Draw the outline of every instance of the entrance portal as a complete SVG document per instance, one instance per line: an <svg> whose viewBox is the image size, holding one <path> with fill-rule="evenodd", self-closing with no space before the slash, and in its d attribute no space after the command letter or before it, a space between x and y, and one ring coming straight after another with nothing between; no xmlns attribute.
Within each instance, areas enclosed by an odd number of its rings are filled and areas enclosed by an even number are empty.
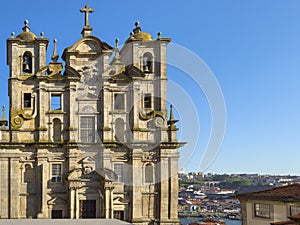
<svg viewBox="0 0 300 225"><path fill-rule="evenodd" d="M80 200L80 206L79 217L82 218L96 218L96 200Z"/></svg>

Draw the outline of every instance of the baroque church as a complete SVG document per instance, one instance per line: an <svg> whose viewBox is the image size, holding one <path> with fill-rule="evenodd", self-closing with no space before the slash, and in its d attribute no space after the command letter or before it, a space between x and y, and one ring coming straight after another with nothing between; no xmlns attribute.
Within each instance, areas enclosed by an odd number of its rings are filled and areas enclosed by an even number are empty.
<svg viewBox="0 0 300 225"><path fill-rule="evenodd" d="M87 5L79 11L85 14L85 24L81 32L82 37L73 45L64 49L62 56L63 63L58 60L55 39L51 61L47 64L46 55L49 41L42 32L38 38L31 30L27 20L19 35L13 33L7 40L7 64L9 68L8 88L9 104L9 121L6 120L4 106L2 110L2 118L0 122L0 219L49 218L69 218L73 219L88 218L114 218L140 225L161 224L168 225L179 224L177 213L178 195L178 168L179 148L185 144L177 140L176 133L178 129L171 105L169 111L167 104L166 48L171 39L162 37L160 32L155 39L148 33L142 31L138 22L121 49L117 39L114 47L92 35L93 28L89 25L89 16L94 10Z"/></svg>

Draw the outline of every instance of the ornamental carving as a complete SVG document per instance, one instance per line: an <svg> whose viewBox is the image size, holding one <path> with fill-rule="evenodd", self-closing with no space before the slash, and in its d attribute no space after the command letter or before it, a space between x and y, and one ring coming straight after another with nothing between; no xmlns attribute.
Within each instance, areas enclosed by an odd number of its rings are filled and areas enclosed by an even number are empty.
<svg viewBox="0 0 300 225"><path fill-rule="evenodd" d="M142 161L145 162L150 162L157 161L158 155L156 152L144 152L142 157Z"/></svg>
<svg viewBox="0 0 300 225"><path fill-rule="evenodd" d="M23 126L24 120L30 120L35 118L37 114L36 107L36 103L35 98L36 100L36 94L34 93L31 98L33 98L34 103L33 105L34 107L31 114L26 113L25 110L16 109L12 110L11 119L11 124L13 128L17 129Z"/></svg>

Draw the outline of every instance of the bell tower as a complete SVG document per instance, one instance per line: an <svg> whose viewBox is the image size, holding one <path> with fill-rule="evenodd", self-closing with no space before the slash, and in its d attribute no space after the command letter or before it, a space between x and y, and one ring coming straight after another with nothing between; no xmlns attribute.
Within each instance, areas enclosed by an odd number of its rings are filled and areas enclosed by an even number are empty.
<svg viewBox="0 0 300 225"><path fill-rule="evenodd" d="M26 19L24 22L25 26L21 29L24 31L16 37L13 31L11 38L7 39L7 65L9 65L10 71L10 78L22 78L22 76L34 75L37 71L46 65L46 51L49 40L43 37L43 32L39 39L34 33L30 32L30 28Z"/></svg>
<svg viewBox="0 0 300 225"><path fill-rule="evenodd" d="M10 115L10 128L13 128L11 139L14 140L23 141L22 139L28 140L33 140L32 132L29 131L35 128L34 119L37 112L37 89L38 83L36 79L37 72L46 67L46 52L49 40L43 36L42 32L40 38L30 31L30 28L26 19L24 22L23 32L16 36L13 31L11 38L7 39L7 64L9 67L9 72L8 93L10 101L10 107L9 111ZM18 131L20 127L24 135L18 137Z"/></svg>

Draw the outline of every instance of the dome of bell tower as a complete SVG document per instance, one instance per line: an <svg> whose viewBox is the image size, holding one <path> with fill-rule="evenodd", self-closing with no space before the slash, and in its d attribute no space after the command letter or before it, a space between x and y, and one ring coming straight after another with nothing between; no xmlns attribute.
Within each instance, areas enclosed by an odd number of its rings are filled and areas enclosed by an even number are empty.
<svg viewBox="0 0 300 225"><path fill-rule="evenodd" d="M28 25L28 20L25 20L24 23L26 25L22 28L23 32L16 37L16 38L20 39L24 41L33 41L38 38L37 37L34 33L30 32L30 27Z"/></svg>
<svg viewBox="0 0 300 225"><path fill-rule="evenodd" d="M138 20L135 24L136 28L132 30L134 31L132 32L131 32L130 36L127 40L126 42L135 41L151 41L153 40L151 34L150 34L146 32L142 32L140 27L139 24Z"/></svg>

